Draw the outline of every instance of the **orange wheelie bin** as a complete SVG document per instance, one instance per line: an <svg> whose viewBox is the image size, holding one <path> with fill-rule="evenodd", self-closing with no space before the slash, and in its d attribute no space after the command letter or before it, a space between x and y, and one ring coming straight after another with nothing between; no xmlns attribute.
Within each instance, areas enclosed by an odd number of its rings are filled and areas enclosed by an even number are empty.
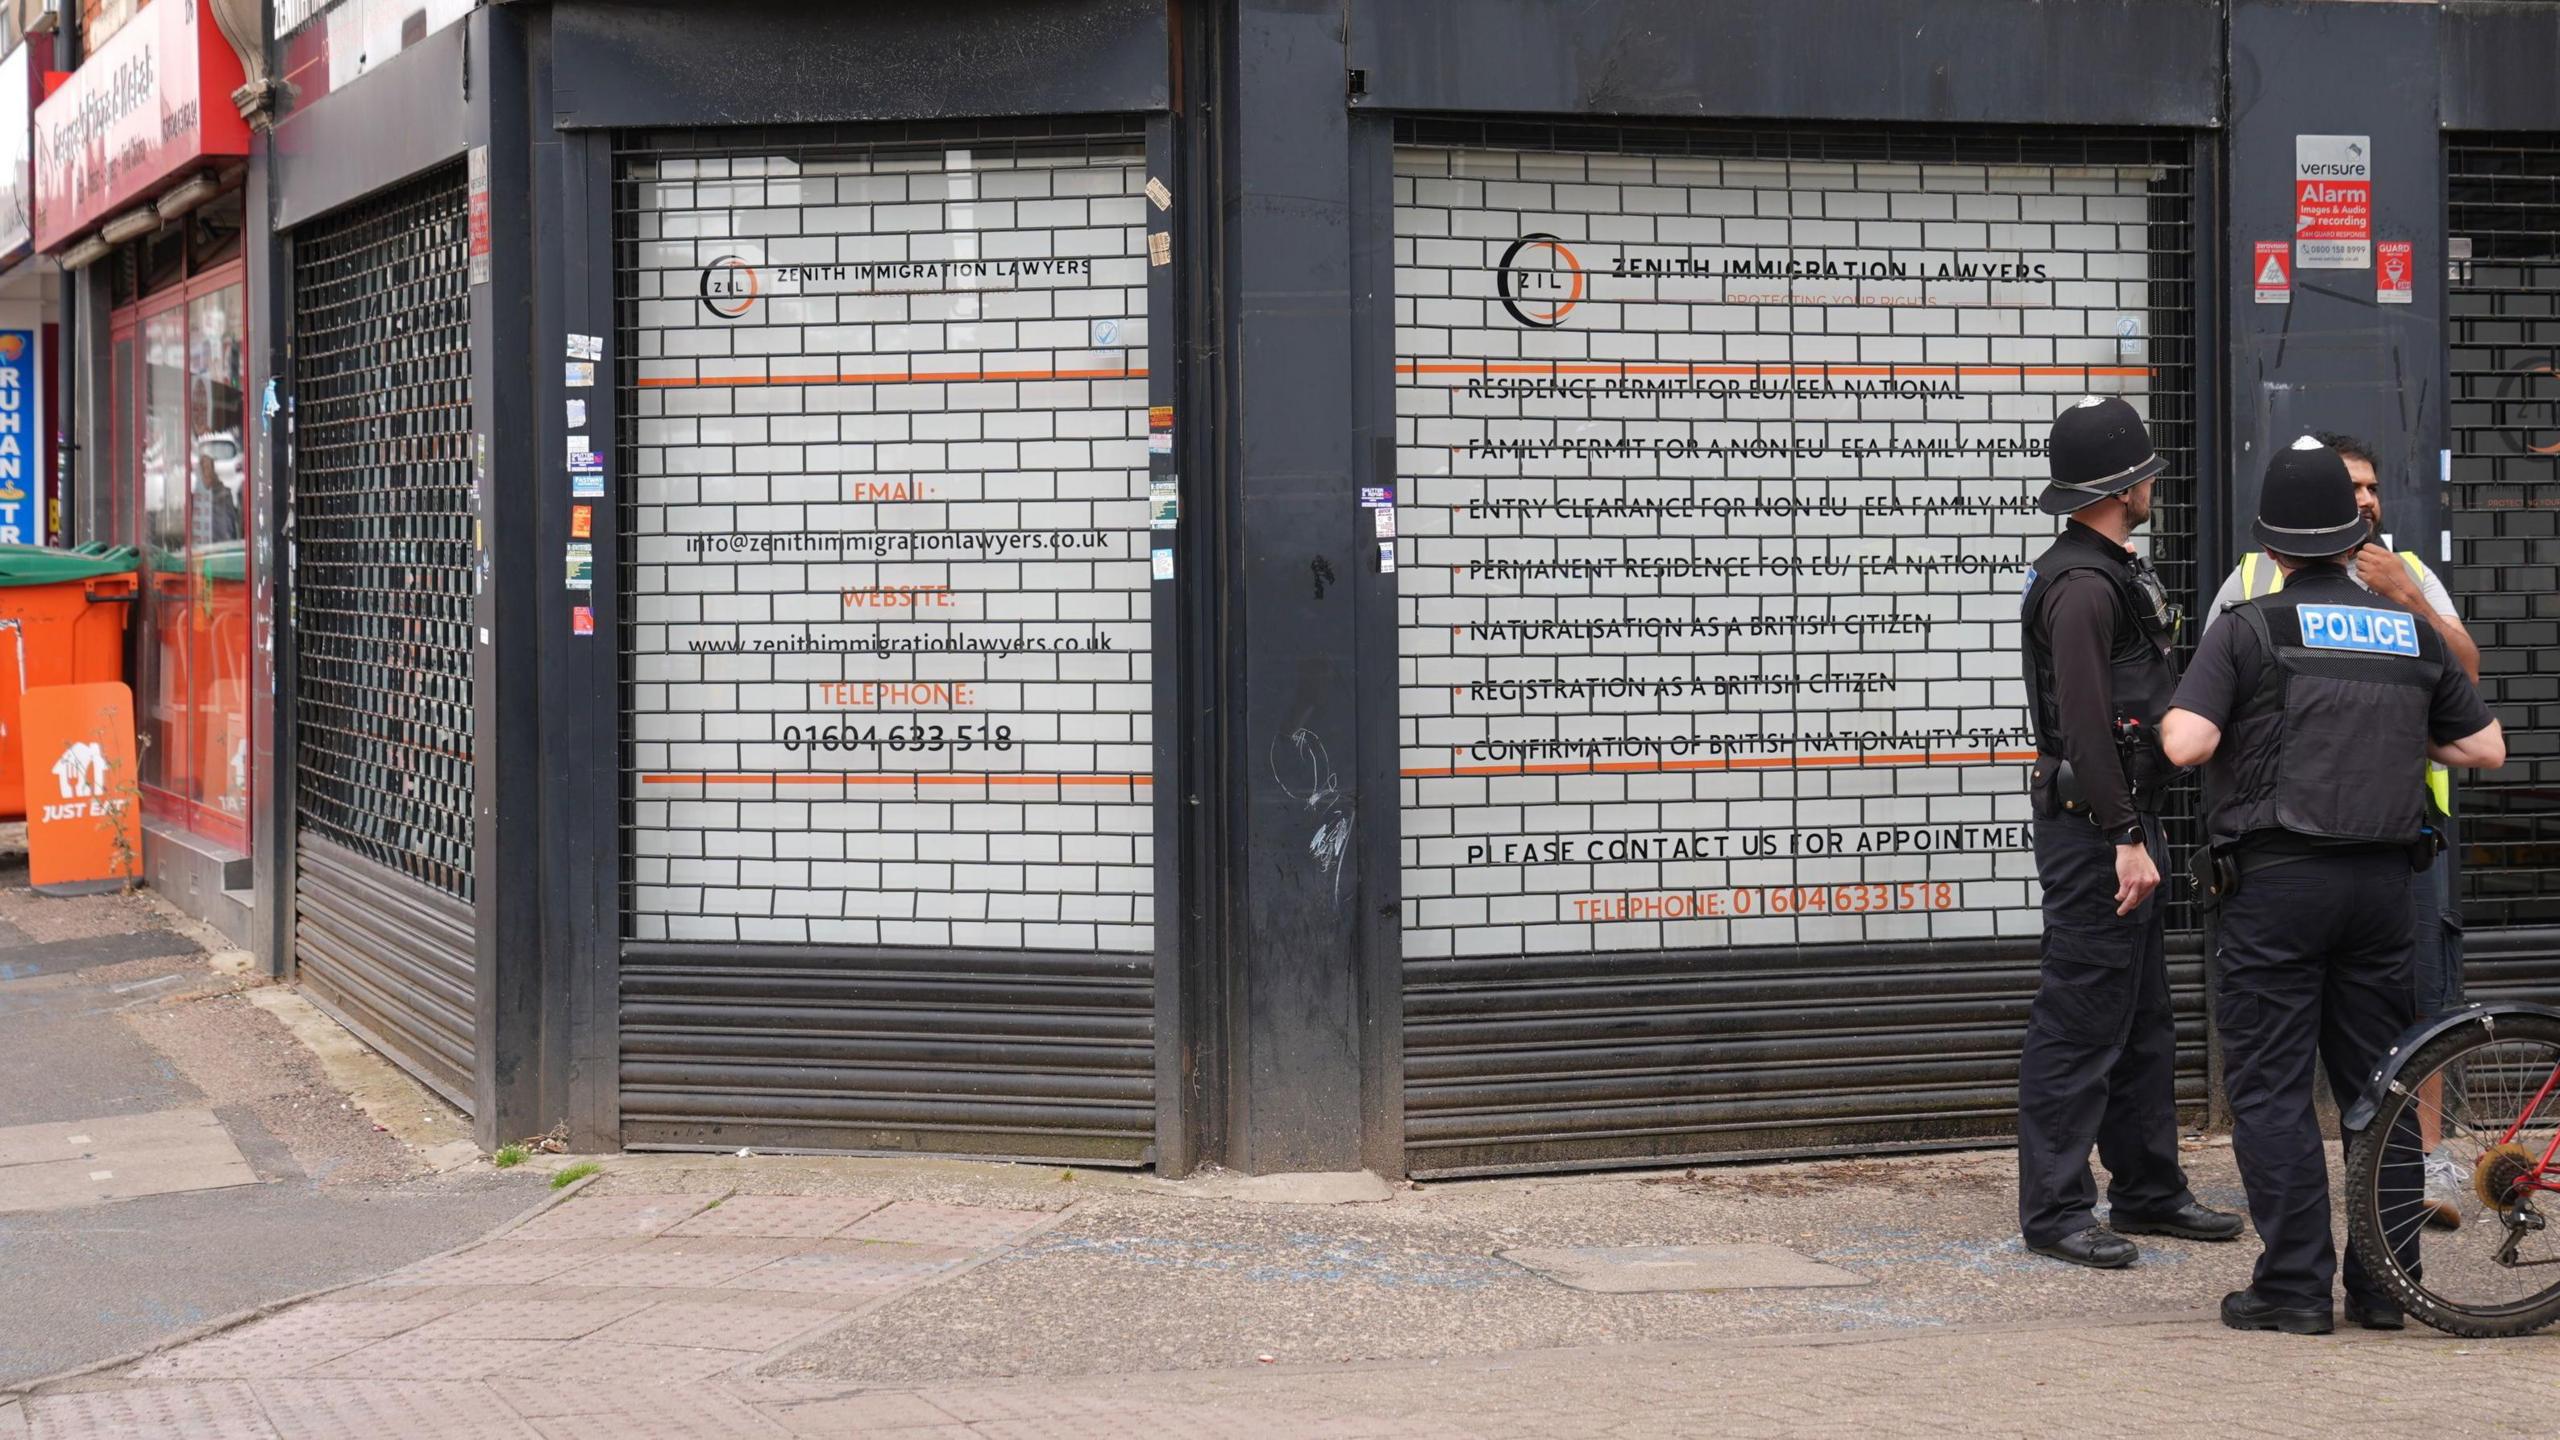
<svg viewBox="0 0 2560 1440"><path fill-rule="evenodd" d="M137 591L138 555L131 548L65 550L23 545L0 545L0 820L25 817L26 790L19 732L23 691L40 686L124 680L125 633Z"/></svg>

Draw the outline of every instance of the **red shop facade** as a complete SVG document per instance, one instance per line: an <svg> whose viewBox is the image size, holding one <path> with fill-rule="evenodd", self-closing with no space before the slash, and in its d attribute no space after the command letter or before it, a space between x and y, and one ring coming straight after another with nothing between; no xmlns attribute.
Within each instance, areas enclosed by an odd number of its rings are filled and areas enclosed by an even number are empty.
<svg viewBox="0 0 2560 1440"><path fill-rule="evenodd" d="M128 652L147 816L145 860L149 883L236 938L247 935L250 791L258 762L252 734L253 594L264 564L246 538L258 484L247 373L251 342L245 259L245 182L251 133L230 99L244 77L239 57L200 4L162 0L91 49L76 71L51 76L34 124L35 243L66 271L81 377L78 401L91 442L73 467L85 534L138 551L143 579Z"/></svg>

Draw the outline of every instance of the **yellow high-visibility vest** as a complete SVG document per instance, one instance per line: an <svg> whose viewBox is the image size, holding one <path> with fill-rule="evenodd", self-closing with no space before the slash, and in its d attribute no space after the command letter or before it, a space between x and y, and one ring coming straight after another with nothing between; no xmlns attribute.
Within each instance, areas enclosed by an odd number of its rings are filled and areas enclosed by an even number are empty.
<svg viewBox="0 0 2560 1440"><path fill-rule="evenodd" d="M2241 563L2242 599L2252 600L2281 591L2284 583L2284 573L2281 567L2270 564L2262 566L2263 552L2251 551L2245 555ZM2450 816L2450 781L2447 767L2429 761L2427 768L2426 785L2437 813ZM2422 587L2425 576L2423 563L2413 551L2399 551L2398 555ZM2259 577L2262 572L2267 578L2265 589L2259 589Z"/></svg>

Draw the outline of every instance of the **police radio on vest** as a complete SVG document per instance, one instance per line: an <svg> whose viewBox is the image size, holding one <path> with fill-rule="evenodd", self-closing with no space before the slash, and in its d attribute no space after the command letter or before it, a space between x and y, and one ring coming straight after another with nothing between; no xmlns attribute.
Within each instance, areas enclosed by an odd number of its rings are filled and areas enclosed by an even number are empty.
<svg viewBox="0 0 2560 1440"><path fill-rule="evenodd" d="M2364 607L2324 605L2304 605L2298 611L2303 642L2307 647L2409 656L2421 654L2413 617L2405 613Z"/></svg>

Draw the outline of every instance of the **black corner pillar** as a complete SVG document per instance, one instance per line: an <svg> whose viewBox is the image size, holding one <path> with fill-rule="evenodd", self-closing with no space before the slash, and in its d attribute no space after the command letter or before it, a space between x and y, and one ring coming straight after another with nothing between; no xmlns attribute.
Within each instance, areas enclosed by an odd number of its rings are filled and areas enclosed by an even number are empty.
<svg viewBox="0 0 2560 1440"><path fill-rule="evenodd" d="M2230 25L2232 91L2228 133L2227 305L2230 322L2228 534L2244 538L2271 451L2310 431L2343 431L2367 440L2380 456L2385 521L2396 546L2443 565L2442 457L2448 441L2443 376L2446 267L2439 67L2377 62L2376 56L2435 56L2443 14L2434 4L2302 4L2297 0L2234 0ZM2335 241L2317 238L2345 229L2360 187L2369 187L2370 239L2363 259L2341 264Z"/></svg>
<svg viewBox="0 0 2560 1440"><path fill-rule="evenodd" d="M524 7L482 7L468 15L467 161L475 238L470 293L473 432L471 462L477 583L474 605L474 859L476 906L476 1139L486 1148L546 1132L565 1118L546 1009L536 800L543 770L537 685L534 414L530 371L536 290Z"/></svg>
<svg viewBox="0 0 2560 1440"><path fill-rule="evenodd" d="M1392 904L1395 789L1372 785L1365 707L1392 704L1392 687L1363 689L1364 632L1392 639L1392 584L1356 488L1363 408L1353 361L1357 317L1353 140L1347 108L1343 8L1330 0L1232 0L1218 11L1217 86L1201 99L1219 109L1213 166L1218 254L1215 381L1204 405L1195 386L1193 405L1211 427L1225 525L1220 544L1226 832L1221 901L1227 912L1217 963L1224 968L1223 1136L1206 1159L1249 1173L1401 1169L1396 1043L1395 955L1379 953L1373 912Z"/></svg>

